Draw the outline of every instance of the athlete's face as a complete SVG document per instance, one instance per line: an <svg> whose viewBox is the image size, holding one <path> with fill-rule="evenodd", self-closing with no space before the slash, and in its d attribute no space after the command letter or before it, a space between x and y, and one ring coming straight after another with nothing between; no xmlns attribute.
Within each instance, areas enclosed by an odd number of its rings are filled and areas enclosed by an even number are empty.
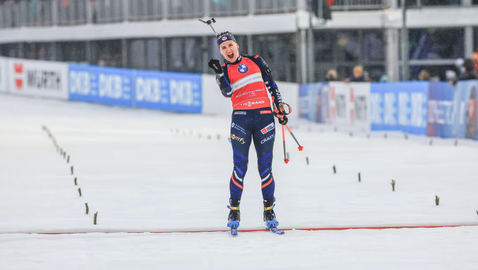
<svg viewBox="0 0 478 270"><path fill-rule="evenodd" d="M221 42L220 48L220 52L224 58L230 62L235 62L239 56L239 45L235 42L231 40L229 40L222 43Z"/></svg>

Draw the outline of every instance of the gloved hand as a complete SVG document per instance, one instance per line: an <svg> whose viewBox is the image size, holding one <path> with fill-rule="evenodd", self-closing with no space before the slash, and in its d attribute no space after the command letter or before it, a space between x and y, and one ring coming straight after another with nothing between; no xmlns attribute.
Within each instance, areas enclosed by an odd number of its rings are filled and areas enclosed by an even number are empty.
<svg viewBox="0 0 478 270"><path fill-rule="evenodd" d="M222 68L221 67L220 61L216 59L210 59L208 63L208 66L212 69L213 69L216 74L222 74L223 72Z"/></svg>
<svg viewBox="0 0 478 270"><path fill-rule="evenodd" d="M283 107L281 107L280 110L278 110L275 108L274 107L273 113L278 119L279 124L284 125L286 125L288 123L288 119L284 111Z"/></svg>

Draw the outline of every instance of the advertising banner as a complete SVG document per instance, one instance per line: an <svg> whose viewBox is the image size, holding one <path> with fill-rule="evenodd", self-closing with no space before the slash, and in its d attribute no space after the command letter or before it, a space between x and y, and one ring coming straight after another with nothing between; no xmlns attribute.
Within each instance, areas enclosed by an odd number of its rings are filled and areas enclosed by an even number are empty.
<svg viewBox="0 0 478 270"><path fill-rule="evenodd" d="M395 83L371 83L370 104L371 130L380 130L401 131L412 134L421 135L426 135L427 123L427 109L428 87L428 82L399 82Z"/></svg>
<svg viewBox="0 0 478 270"><path fill-rule="evenodd" d="M379 83L371 83L370 102L370 110L371 130L375 131L384 130L399 130L398 123L398 115L397 108L398 108L396 88L398 87L396 83L389 83L385 84Z"/></svg>
<svg viewBox="0 0 478 270"><path fill-rule="evenodd" d="M313 83L309 84L303 84L299 86L299 117L310 121L322 123L326 123L326 115L324 111L327 107L323 106L325 102L328 103L328 96L325 96L325 101L322 101L323 96L322 93L323 88L326 87L327 83Z"/></svg>
<svg viewBox="0 0 478 270"><path fill-rule="evenodd" d="M428 106L427 119L427 136L438 136L444 138L455 138L457 134L455 123L457 119L457 106L454 106L455 88L451 86L448 82L431 82L429 85Z"/></svg>
<svg viewBox="0 0 478 270"><path fill-rule="evenodd" d="M370 130L370 117L369 113L370 93L370 83L349 83L350 102L352 103L351 114L351 125L353 130L366 132Z"/></svg>
<svg viewBox="0 0 478 270"><path fill-rule="evenodd" d="M335 126L348 128L351 124L351 120L354 114L353 109L353 105L351 101L350 85L348 83L340 82L330 82L329 85L329 114L331 123Z"/></svg>
<svg viewBox="0 0 478 270"><path fill-rule="evenodd" d="M398 108L398 124L401 131L411 134L420 135L426 135L427 129L428 92L429 84L428 82L401 82L397 88Z"/></svg>
<svg viewBox="0 0 478 270"><path fill-rule="evenodd" d="M68 99L68 93L67 89L68 85L68 64L59 62L41 61L17 59L9 59L7 64L8 84L9 92L15 94L42 97L50 97L64 99Z"/></svg>
<svg viewBox="0 0 478 270"><path fill-rule="evenodd" d="M135 107L142 108L170 111L192 113L202 113L202 82L201 75L197 74L179 73L168 72L146 71L136 70L135 83Z"/></svg>
<svg viewBox="0 0 478 270"><path fill-rule="evenodd" d="M0 57L0 93L4 93L7 92L7 59L2 57Z"/></svg>
<svg viewBox="0 0 478 270"><path fill-rule="evenodd" d="M82 101L116 106L131 107L132 105L132 94L133 70L107 67L92 66L69 64L69 99L73 101Z"/></svg>
<svg viewBox="0 0 478 270"><path fill-rule="evenodd" d="M456 88L454 101L454 105L457 109L457 120L455 124L456 128L458 132L457 137L462 138L467 138L471 139L478 140L478 103L477 99L478 83L477 79L472 81L462 81L457 83Z"/></svg>

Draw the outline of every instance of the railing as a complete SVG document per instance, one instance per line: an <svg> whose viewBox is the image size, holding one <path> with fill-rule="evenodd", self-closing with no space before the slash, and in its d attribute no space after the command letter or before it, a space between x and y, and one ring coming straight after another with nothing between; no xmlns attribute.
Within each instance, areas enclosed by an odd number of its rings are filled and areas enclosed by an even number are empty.
<svg viewBox="0 0 478 270"><path fill-rule="evenodd" d="M27 21L26 24L28 26L47 26L51 25L52 21L52 2L48 0L38 0L36 1L32 1L28 3L26 2L22 2L22 7L25 11Z"/></svg>
<svg viewBox="0 0 478 270"><path fill-rule="evenodd" d="M109 23L120 22L124 20L124 9L123 5L124 1L118 0L97 0L94 6L93 4L93 9L96 15L93 20L97 23Z"/></svg>
<svg viewBox="0 0 478 270"><path fill-rule="evenodd" d="M68 25L85 24L87 21L87 0L52 0L57 2L53 4L57 5L56 6L58 17L58 25Z"/></svg>
<svg viewBox="0 0 478 270"><path fill-rule="evenodd" d="M197 18L205 16L204 1L202 0L168 0L168 18L172 19L193 18Z"/></svg>
<svg viewBox="0 0 478 270"><path fill-rule="evenodd" d="M297 0L255 0L255 9L254 13L257 14L263 14L280 13L295 12L297 9Z"/></svg>
<svg viewBox="0 0 478 270"><path fill-rule="evenodd" d="M162 19L163 15L163 0L129 0L129 8L128 21L145 21L158 20Z"/></svg>
<svg viewBox="0 0 478 270"><path fill-rule="evenodd" d="M398 1L396 0L335 0L332 5L331 8L333 10L371 10L382 9L389 6L389 1ZM327 0L322 0L325 1Z"/></svg>
<svg viewBox="0 0 478 270"><path fill-rule="evenodd" d="M11 28L16 26L14 23L16 14L15 13L15 7L17 6L12 3L14 2L6 2L0 5L0 28Z"/></svg>
<svg viewBox="0 0 478 270"><path fill-rule="evenodd" d="M249 14L249 0L210 0L210 16L214 17L227 16L232 16L245 15Z"/></svg>

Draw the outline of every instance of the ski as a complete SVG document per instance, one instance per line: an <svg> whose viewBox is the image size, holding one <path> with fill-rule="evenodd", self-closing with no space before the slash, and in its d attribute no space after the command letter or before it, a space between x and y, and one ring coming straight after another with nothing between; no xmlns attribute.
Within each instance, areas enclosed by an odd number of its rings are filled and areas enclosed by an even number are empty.
<svg viewBox="0 0 478 270"><path fill-rule="evenodd" d="M237 228L236 226L232 226L231 229L231 234L234 238L235 237L238 235Z"/></svg>
<svg viewBox="0 0 478 270"><path fill-rule="evenodd" d="M274 226L272 226L267 229L273 233L280 235L282 235L286 232L282 231L276 227Z"/></svg>

